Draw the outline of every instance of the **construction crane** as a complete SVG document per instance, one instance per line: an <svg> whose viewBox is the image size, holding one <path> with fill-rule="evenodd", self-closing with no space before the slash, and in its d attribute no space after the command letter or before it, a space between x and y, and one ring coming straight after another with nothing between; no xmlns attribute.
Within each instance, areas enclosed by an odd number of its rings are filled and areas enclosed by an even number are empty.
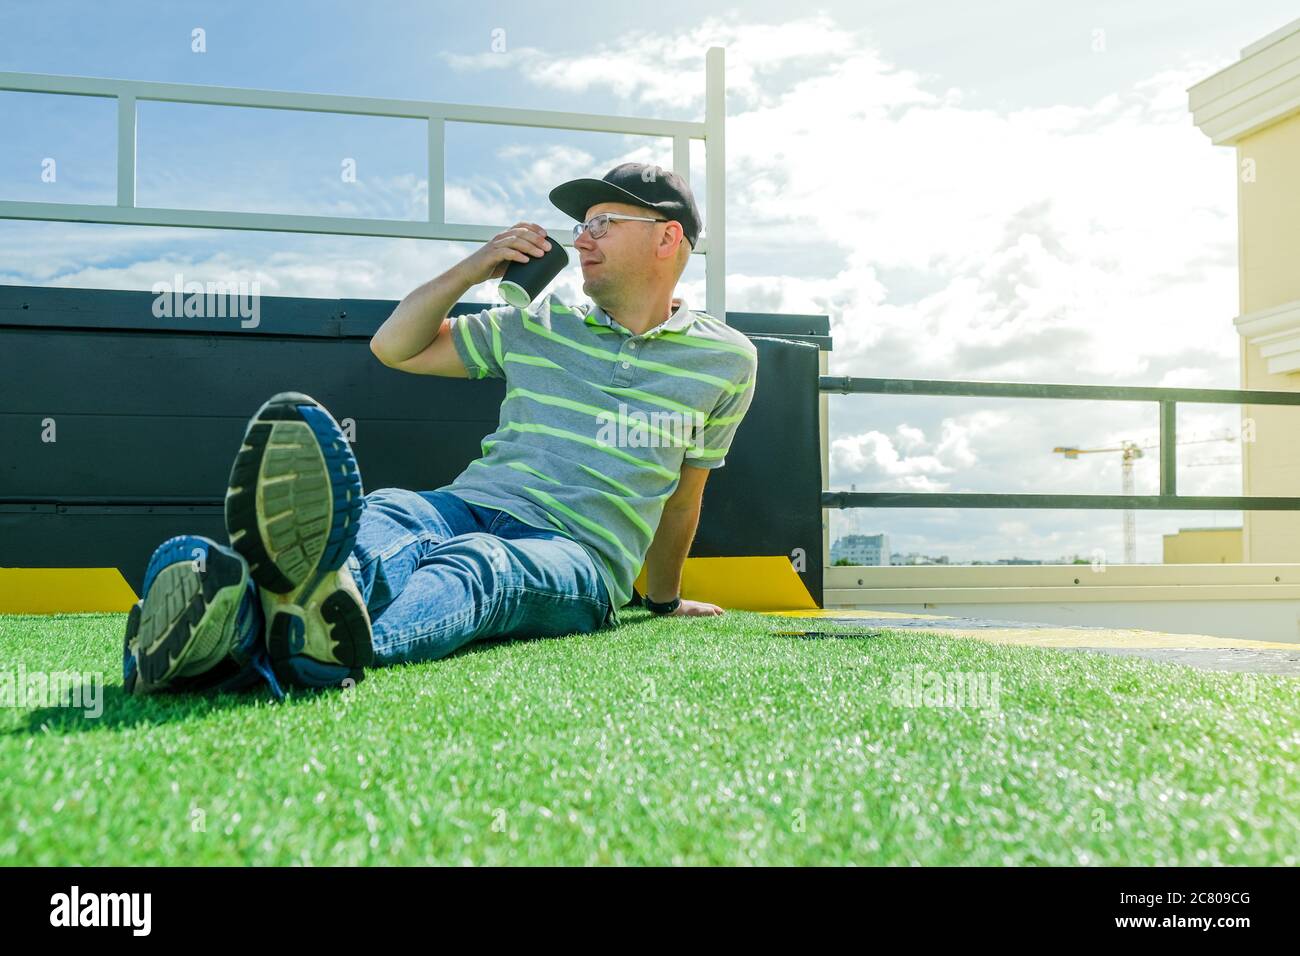
<svg viewBox="0 0 1300 956"><path fill-rule="evenodd" d="M1160 448L1159 442L1142 444L1122 439L1119 447L1084 449L1071 446L1059 446L1053 449L1053 453L1061 453L1068 459L1077 459L1080 455L1096 453L1121 453L1122 495L1130 496L1134 494L1134 482L1133 463L1144 456L1144 450ZM1124 559L1126 564L1136 564L1136 525L1134 509L1125 509L1123 513ZM1188 439L1176 442L1177 446L1224 441L1236 441L1236 434L1226 431L1209 437Z"/></svg>

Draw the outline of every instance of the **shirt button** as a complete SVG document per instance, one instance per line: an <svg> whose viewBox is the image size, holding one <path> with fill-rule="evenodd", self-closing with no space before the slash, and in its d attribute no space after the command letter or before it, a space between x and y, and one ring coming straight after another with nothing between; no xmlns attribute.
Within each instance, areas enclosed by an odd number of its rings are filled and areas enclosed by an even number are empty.
<svg viewBox="0 0 1300 956"><path fill-rule="evenodd" d="M638 343L634 342L629 342L628 344L628 348L632 350L636 349Z"/></svg>
<svg viewBox="0 0 1300 956"><path fill-rule="evenodd" d="M620 367L627 370L630 366L628 362L622 362Z"/></svg>

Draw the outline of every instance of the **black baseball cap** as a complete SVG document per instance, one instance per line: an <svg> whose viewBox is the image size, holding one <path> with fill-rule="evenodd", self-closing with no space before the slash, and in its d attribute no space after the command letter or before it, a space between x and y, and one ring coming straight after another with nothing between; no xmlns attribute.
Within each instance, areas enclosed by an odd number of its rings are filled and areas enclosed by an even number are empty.
<svg viewBox="0 0 1300 956"><path fill-rule="evenodd" d="M691 189L684 179L675 172L658 166L638 163L624 163L612 169L601 179L582 178L566 182L554 188L548 196L556 207L579 222L584 222L588 208L599 203L610 202L628 203L656 211L668 219L679 222L692 249L696 246L702 223Z"/></svg>

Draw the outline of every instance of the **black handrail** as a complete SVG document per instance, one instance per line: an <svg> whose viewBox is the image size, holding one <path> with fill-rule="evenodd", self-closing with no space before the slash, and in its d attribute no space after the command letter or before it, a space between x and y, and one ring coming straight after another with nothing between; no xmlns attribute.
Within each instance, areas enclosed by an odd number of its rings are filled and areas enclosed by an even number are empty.
<svg viewBox="0 0 1300 956"><path fill-rule="evenodd" d="M1176 482L1176 415L1178 403L1300 406L1300 392L1229 389L1206 389L1042 383L1021 383L819 376L819 390L826 393L1015 398L1154 402L1160 406L1160 494L1152 495L999 494L930 492L822 492L821 505L825 508L886 507L1106 509L1291 511L1300 509L1300 496L1178 496Z"/></svg>

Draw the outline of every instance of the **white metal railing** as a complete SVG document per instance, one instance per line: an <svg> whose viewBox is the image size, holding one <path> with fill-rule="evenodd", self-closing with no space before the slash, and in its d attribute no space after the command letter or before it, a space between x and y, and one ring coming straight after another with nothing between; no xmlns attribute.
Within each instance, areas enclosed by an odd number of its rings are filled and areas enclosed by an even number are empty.
<svg viewBox="0 0 1300 956"><path fill-rule="evenodd" d="M706 106L704 123L420 101L24 73L0 72L0 91L8 91L115 98L118 104L116 205L0 200L0 218L8 219L249 230L481 242L489 241L504 225L451 224L445 221L444 143L447 121L664 137L673 139L672 169L690 182L690 140L703 140L706 152L705 232L695 252L706 256L706 312L725 321L725 170L724 137L725 109L724 47L712 47L706 53ZM422 221L142 207L136 204L136 151L137 105L141 101L151 101L417 119L427 122L428 160L428 218ZM547 229L552 238L572 246L570 229Z"/></svg>

